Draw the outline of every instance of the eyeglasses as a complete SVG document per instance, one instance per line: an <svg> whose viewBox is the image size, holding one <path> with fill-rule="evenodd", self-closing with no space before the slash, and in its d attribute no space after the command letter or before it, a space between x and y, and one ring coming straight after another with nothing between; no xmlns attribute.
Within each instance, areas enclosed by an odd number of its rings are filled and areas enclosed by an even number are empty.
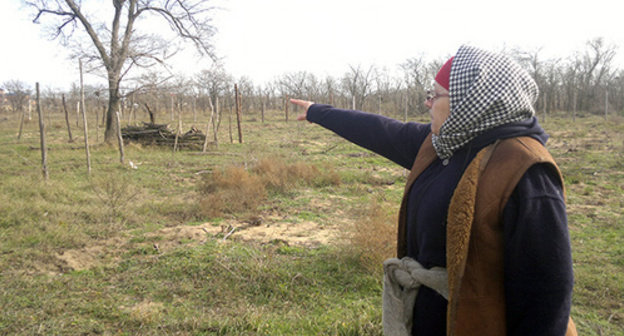
<svg viewBox="0 0 624 336"><path fill-rule="evenodd" d="M440 94L436 93L432 90L429 90L425 93L427 94L426 97L427 102L433 103L436 99L444 97L450 97L450 95L448 94Z"/></svg>

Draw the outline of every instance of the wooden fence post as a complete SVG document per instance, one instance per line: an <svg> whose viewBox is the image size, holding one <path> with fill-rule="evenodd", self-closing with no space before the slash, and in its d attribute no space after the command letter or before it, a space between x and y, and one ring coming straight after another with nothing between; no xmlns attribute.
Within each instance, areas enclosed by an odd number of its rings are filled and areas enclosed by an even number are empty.
<svg viewBox="0 0 624 336"><path fill-rule="evenodd" d="M40 93L39 84L40 83L36 82L36 106L39 120L40 136L40 141L42 160L42 170L44 178L47 181L49 178L47 163L47 151L45 135L45 129L43 117L40 104Z"/></svg>
<svg viewBox="0 0 624 336"><path fill-rule="evenodd" d="M116 111L117 131L118 142L120 154L120 163L124 164L124 155L125 157L124 148L122 134L121 132L120 115L119 111Z"/></svg>
<svg viewBox="0 0 624 336"><path fill-rule="evenodd" d="M263 124L265 123L265 116L266 102L264 96L262 99L261 114L262 125Z"/></svg>
<svg viewBox="0 0 624 336"><path fill-rule="evenodd" d="M210 117L206 126L206 134L203 145L202 150L203 153L205 153L207 149L208 137L208 135L210 131L211 125L213 122L214 111L214 107L210 96L208 96L208 100L209 106L211 113Z"/></svg>
<svg viewBox="0 0 624 336"><path fill-rule="evenodd" d="M219 97L215 95L214 113L215 111L214 118L212 118L213 126L213 133L215 145L218 149L218 130L221 120Z"/></svg>
<svg viewBox="0 0 624 336"><path fill-rule="evenodd" d="M230 104L228 119L229 135L230 139L230 143L233 143L232 126L232 121L233 105Z"/></svg>
<svg viewBox="0 0 624 336"><path fill-rule="evenodd" d="M79 120L80 122L80 103L79 99L76 103L76 127L78 128L80 125Z"/></svg>
<svg viewBox="0 0 624 336"><path fill-rule="evenodd" d="M236 107L237 121L238 133L239 143L243 142L242 136L241 121L241 112L242 114L241 107L241 96L238 90L237 84L234 84L235 93Z"/></svg>
<svg viewBox="0 0 624 336"><path fill-rule="evenodd" d="M175 136L173 150L172 155L174 155L177 150L179 137L182 128L181 115L180 108L178 108L178 123Z"/></svg>
<svg viewBox="0 0 624 336"><path fill-rule="evenodd" d="M23 129L24 120L25 116L25 111L22 110L24 109L20 109L21 114L20 121L19 130L17 138L18 142L20 141L22 135Z"/></svg>
<svg viewBox="0 0 624 336"><path fill-rule="evenodd" d="M69 121L68 112L66 105L65 96L66 95L62 94L62 103L64 111L67 128L68 131L69 141L71 143L74 141L72 135Z"/></svg>
<svg viewBox="0 0 624 336"><path fill-rule="evenodd" d="M89 152L88 132L87 119L84 103L84 90L83 79L82 62L79 58L80 82L80 102L79 104L82 115L83 121L84 139L86 155L88 172L88 175L90 175L91 171L90 150Z"/></svg>

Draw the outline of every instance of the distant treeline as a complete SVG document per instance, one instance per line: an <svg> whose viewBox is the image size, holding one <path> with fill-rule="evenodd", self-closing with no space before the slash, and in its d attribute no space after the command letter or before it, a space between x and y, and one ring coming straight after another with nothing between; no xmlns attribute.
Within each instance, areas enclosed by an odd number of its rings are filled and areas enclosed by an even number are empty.
<svg viewBox="0 0 624 336"><path fill-rule="evenodd" d="M427 109L423 104L427 90L431 85L433 77L446 59L428 60L425 55L405 60L399 67L400 71L392 72L374 65L367 67L352 64L341 77L330 76L320 78L306 71L285 73L268 83L258 84L252 82L248 77L234 78L220 64L189 77L176 76L164 77L162 73L150 72L132 80L128 79L122 83L122 110L149 107L159 121L173 120L175 110L204 112L215 106L228 109L234 104L234 83L238 84L242 99L243 114L260 112L269 109L288 110L286 102L289 97L297 97L344 108L351 108L404 118L426 113ZM572 116L578 113L603 114L624 114L624 70L616 68L613 63L616 53L616 47L605 43L601 37L586 42L584 49L564 57L553 59L544 58L541 51L507 50L502 51L517 60L535 79L541 92L535 107L538 113L546 115L554 111L565 111ZM3 83L4 92L1 100L4 110L19 110L27 106L32 91L31 86L17 80L11 80ZM71 107L79 98L79 88L75 84L69 92L43 91L43 104L48 104L51 109L60 110L60 95L65 94ZM103 85L85 87L87 110L99 106L102 111L107 104L107 88Z"/></svg>

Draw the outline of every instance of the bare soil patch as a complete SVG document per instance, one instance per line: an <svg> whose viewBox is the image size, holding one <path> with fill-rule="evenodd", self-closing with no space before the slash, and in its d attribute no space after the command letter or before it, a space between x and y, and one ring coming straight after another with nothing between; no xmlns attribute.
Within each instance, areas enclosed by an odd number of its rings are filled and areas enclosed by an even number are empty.
<svg viewBox="0 0 624 336"><path fill-rule="evenodd" d="M112 265L119 262L122 254L129 251L141 249L155 255L164 254L184 246L191 247L204 243L209 239L218 239L224 242L235 240L264 244L276 241L284 244L314 248L323 245L332 244L338 237L339 228L345 223L330 225L325 225L310 221L303 221L295 222L287 220L276 214L270 214L265 216L251 218L243 221L235 220L225 220L218 224L206 223L199 225L183 225L165 228L144 234L138 237L130 232L123 232L119 236L107 240L97 241L90 245L77 249L70 249L57 252L50 261L35 265L36 271L51 274L87 269L100 265Z"/></svg>

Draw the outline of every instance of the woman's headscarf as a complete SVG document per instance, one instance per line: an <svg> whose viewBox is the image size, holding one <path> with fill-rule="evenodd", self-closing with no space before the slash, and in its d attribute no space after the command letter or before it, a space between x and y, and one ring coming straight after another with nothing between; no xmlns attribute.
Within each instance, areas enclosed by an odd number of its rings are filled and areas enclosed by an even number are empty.
<svg viewBox="0 0 624 336"><path fill-rule="evenodd" d="M443 124L438 135L433 135L433 145L439 158L444 159L450 158L456 150L460 148L485 131L502 125L531 118L535 113L533 106L537 99L539 91L537 85L530 75L515 62L506 56L492 53L468 46L461 46L452 61L449 84L450 98L450 115Z"/></svg>

